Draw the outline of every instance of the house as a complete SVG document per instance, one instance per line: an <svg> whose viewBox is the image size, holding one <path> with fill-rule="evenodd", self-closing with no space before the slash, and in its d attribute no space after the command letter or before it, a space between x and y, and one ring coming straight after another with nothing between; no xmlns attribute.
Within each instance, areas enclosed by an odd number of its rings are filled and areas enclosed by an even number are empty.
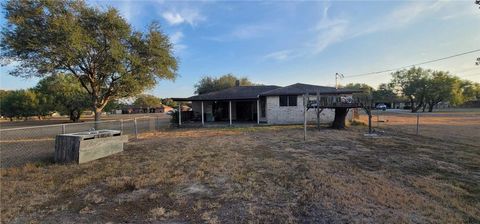
<svg viewBox="0 0 480 224"><path fill-rule="evenodd" d="M115 110L115 113L119 112L122 114L129 114L148 113L165 113L171 110L173 110L173 108L165 105L160 105L152 107L141 107L132 105L129 105L122 107L121 110Z"/></svg>
<svg viewBox="0 0 480 224"><path fill-rule="evenodd" d="M271 85L251 86L238 86L218 91L198 95L185 98L173 98L174 101L187 101L192 102L193 120L205 122L238 122L251 122L273 124L300 124L304 122L304 95L308 95L309 101L315 101L317 92L323 97L329 96L339 100L343 97L350 97L359 90L339 89L329 87L298 83L283 87ZM323 109L319 119L324 123L333 121L334 117L334 109ZM307 121L312 122L316 121L316 113L315 109L309 109L306 113Z"/></svg>

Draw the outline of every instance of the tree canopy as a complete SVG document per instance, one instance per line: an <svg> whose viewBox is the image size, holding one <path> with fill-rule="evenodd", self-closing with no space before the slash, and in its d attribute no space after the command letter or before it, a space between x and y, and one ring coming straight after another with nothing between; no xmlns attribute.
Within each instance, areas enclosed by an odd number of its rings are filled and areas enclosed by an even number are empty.
<svg viewBox="0 0 480 224"><path fill-rule="evenodd" d="M409 69L405 69L397 71L392 74L393 78L390 85L394 88L397 94L402 95L408 98L411 104L412 112L416 112L424 105L425 101L425 96L427 92L427 84L429 76L429 70L426 70L419 67L413 67Z"/></svg>
<svg viewBox="0 0 480 224"><path fill-rule="evenodd" d="M248 86L255 85L255 84L245 77L236 77L235 75L231 74L227 74L217 78L209 76L206 76L201 79L194 87L195 87L195 93L198 94L203 94L207 93L221 90L233 87L236 85L236 81L238 80L240 85L243 86Z"/></svg>
<svg viewBox="0 0 480 224"><path fill-rule="evenodd" d="M152 23L145 33L133 31L131 27L115 8L109 8L105 10L89 6L83 1L57 0L10 0L3 4L7 24L2 30L1 44L1 58L3 63L17 62L18 66L10 74L25 77L37 76L42 77L62 73L75 77L90 96L96 120L100 119L101 112L110 100L134 96L141 93L145 90L154 87L160 79L175 79L177 75L177 60L173 55L173 46L166 35L161 31L158 24Z"/></svg>
<svg viewBox="0 0 480 224"><path fill-rule="evenodd" d="M64 115L68 115L71 121L75 122L79 121L82 112L91 106L91 102L90 97L85 89L83 89L79 81L75 77L62 74L58 74L50 76L41 79L35 88L34 88L36 92L40 93L45 96L47 96L49 101L52 106L51 109L55 110Z"/></svg>
<svg viewBox="0 0 480 224"><path fill-rule="evenodd" d="M14 118L18 118L22 117L26 118L31 116L40 115L38 110L39 106L39 101L35 92L30 90L12 90L14 91L9 91L4 95L2 97L0 102L1 114L11 120Z"/></svg>
<svg viewBox="0 0 480 224"><path fill-rule="evenodd" d="M162 105L161 99L155 96L147 94L142 94L141 96L140 94L132 104L138 107L156 107Z"/></svg>
<svg viewBox="0 0 480 224"><path fill-rule="evenodd" d="M407 70L406 69L394 72L390 86L399 94L408 98L412 107L412 112L416 112L423 107L424 112L427 107L429 112L433 111L434 106L442 102L448 102L453 105L458 105L470 100L479 99L480 94L480 84L460 79L459 77L452 75L448 72L442 71L437 71L413 67Z"/></svg>

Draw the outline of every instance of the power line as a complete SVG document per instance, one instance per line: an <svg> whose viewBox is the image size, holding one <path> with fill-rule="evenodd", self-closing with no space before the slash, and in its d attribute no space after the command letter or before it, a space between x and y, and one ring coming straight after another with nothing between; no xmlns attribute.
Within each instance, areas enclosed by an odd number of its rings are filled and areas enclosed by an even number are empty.
<svg viewBox="0 0 480 224"><path fill-rule="evenodd" d="M397 68L384 70L373 72L364 73L360 74L352 75L348 75L344 76L344 78L348 78L364 76L372 75L377 74L394 71L402 69L420 65L426 64L430 63L444 60L460 56L477 52L480 52L480 49L476 49L476 50L469 51L453 55L445 57L427 61L406 66L404 66Z"/></svg>

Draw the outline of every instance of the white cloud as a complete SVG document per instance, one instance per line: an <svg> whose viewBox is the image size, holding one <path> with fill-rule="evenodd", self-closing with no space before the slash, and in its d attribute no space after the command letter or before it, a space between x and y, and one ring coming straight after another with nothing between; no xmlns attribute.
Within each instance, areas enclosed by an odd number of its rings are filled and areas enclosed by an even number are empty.
<svg viewBox="0 0 480 224"><path fill-rule="evenodd" d="M188 48L187 45L181 44L177 44L175 45L174 46L174 52L179 53L183 52L184 50Z"/></svg>
<svg viewBox="0 0 480 224"><path fill-rule="evenodd" d="M317 31L316 38L314 42L314 48L313 53L317 54L319 53L329 46L335 43L342 41L346 36L348 30L349 22L347 19L339 18L330 18L328 14L329 6L325 6L323 10L323 14L322 18L318 24L316 25L315 30Z"/></svg>
<svg viewBox="0 0 480 224"><path fill-rule="evenodd" d="M181 44L181 40L182 40L184 36L183 32L179 31L177 31L170 35L170 40L174 46L174 51L177 53L179 53L183 51L187 48L187 45L183 44Z"/></svg>
<svg viewBox="0 0 480 224"><path fill-rule="evenodd" d="M263 57L265 59L273 59L279 61L283 61L290 58L291 57L293 52L290 50L283 50L274 52L268 54Z"/></svg>
<svg viewBox="0 0 480 224"><path fill-rule="evenodd" d="M260 25L256 24L254 25L246 25L240 26L233 30L231 34L232 37L239 39L248 39L263 36L264 32L271 29L270 26Z"/></svg>
<svg viewBox="0 0 480 224"><path fill-rule="evenodd" d="M171 25L179 25L184 23L193 26L197 25L198 23L206 20L206 18L202 15L201 15L199 11L192 9L183 9L179 11L167 11L162 13L161 16Z"/></svg>
<svg viewBox="0 0 480 224"><path fill-rule="evenodd" d="M237 26L233 29L233 30L225 34L214 36L206 37L206 39L220 42L227 41L241 40L245 40L262 37L266 35L269 32L275 29L275 24L245 24Z"/></svg>
<svg viewBox="0 0 480 224"><path fill-rule="evenodd" d="M382 18L378 18L376 23L372 23L368 26L358 31L351 36L354 37L376 32L381 31L403 27L412 24L421 19L427 17L432 16L436 13L443 9L448 8L452 6L449 1L438 1L434 2L426 1L420 1L416 2L409 2L391 11ZM448 12L442 11L442 13L450 14Z"/></svg>
<svg viewBox="0 0 480 224"><path fill-rule="evenodd" d="M357 23L353 20L349 19L345 16L330 16L329 11L330 7L329 3L324 4L322 17L318 23L314 27L314 36L308 45L308 49L297 49L296 55L318 54L330 46L337 43L360 36L376 32L394 29L412 24L423 18L436 15L440 12L448 15L443 18L448 19L450 14L461 11L458 7L464 7L460 4L451 4L452 2L447 1L423 2L409 2L399 7L394 9L385 15L375 19L373 23ZM278 57L283 54L276 55L274 51L270 58ZM293 54L291 51L289 54Z"/></svg>
<svg viewBox="0 0 480 224"><path fill-rule="evenodd" d="M176 32L171 35L170 36L170 41L174 44L178 44L184 36L184 34L180 31L178 31Z"/></svg>

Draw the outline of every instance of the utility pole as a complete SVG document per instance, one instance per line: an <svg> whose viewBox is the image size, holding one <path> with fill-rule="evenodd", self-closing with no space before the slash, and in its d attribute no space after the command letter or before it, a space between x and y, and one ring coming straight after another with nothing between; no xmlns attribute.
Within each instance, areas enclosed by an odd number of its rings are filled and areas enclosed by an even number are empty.
<svg viewBox="0 0 480 224"><path fill-rule="evenodd" d="M338 89L338 79L343 79L344 77L344 75L339 73L335 73L335 88Z"/></svg>

